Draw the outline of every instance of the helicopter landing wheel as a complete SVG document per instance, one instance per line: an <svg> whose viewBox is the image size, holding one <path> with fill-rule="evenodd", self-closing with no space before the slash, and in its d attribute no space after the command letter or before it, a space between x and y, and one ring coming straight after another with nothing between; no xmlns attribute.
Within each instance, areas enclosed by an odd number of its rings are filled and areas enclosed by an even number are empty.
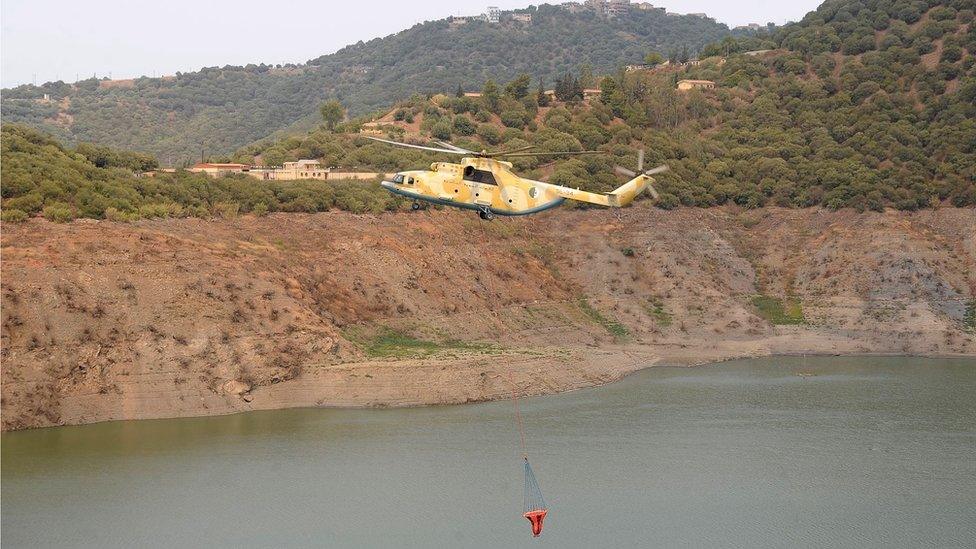
<svg viewBox="0 0 976 549"><path fill-rule="evenodd" d="M486 208L479 211L479 217L483 220L489 221L493 219L493 213L488 209Z"/></svg>
<svg viewBox="0 0 976 549"><path fill-rule="evenodd" d="M415 211L420 210L421 208L421 204L418 202L420 201L414 201L411 205L411 209Z"/></svg>

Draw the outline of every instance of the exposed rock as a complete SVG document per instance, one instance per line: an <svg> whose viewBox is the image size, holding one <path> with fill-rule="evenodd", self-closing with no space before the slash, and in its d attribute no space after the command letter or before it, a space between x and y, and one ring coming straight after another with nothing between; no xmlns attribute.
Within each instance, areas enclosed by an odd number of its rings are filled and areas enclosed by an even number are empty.
<svg viewBox="0 0 976 549"><path fill-rule="evenodd" d="M839 353L976 354L976 338L965 326L966 311L976 290L976 210L948 208L910 213L767 209L745 221L735 208L658 210L644 203L622 210L558 210L524 218L481 222L471 213L451 210L373 215L343 213L284 214L228 220L172 219L125 224L108 222L55 224L37 220L2 226L2 413L4 429L124 419L225 413L252 408L244 398L251 390L264 408L306 405L397 405L486 400L506 395L504 384L482 383L486 359L496 374L512 371L529 392L549 392L609 381L658 360L683 364L773 353ZM425 340L456 340L491 345L413 360L369 359L347 335L386 326ZM752 300L757 293L801 304L804 323L779 327L764 319Z"/></svg>
<svg viewBox="0 0 976 549"><path fill-rule="evenodd" d="M229 380L222 385L222 389L225 394L227 394L239 396L250 391L251 387L246 383L236 380Z"/></svg>

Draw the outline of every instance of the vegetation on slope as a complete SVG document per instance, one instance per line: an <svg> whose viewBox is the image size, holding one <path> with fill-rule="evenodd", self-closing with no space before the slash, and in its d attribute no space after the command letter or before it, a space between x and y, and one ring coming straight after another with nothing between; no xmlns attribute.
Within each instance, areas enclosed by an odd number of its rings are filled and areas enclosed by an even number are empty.
<svg viewBox="0 0 976 549"><path fill-rule="evenodd" d="M472 150L515 148L531 144L541 151L601 149L608 155L560 159L544 156L515 159L515 169L526 176L593 191L608 191L622 182L611 173L613 164L634 166L638 148L646 148L649 166L666 162L673 170L659 177L660 206L764 205L915 209L943 205L976 206L976 41L971 0L937 2L865 0L827 3L805 19L770 36L743 41L727 40L705 48L729 56L708 58L693 66L614 74L601 80L602 98L583 101L579 89L585 74L558 76L556 101L551 103L526 73L505 84L485 83L480 99L453 95L417 96L397 104L379 126L391 137L408 140L447 139ZM40 212L54 220L81 216L125 219L164 215L207 215L254 211L320 211L335 207L356 211L384 211L399 203L374 184L318 182L270 183L244 177L213 179L182 172L153 179L136 179L129 172L152 165L151 158L82 145L73 152L28 129L5 125L3 137L3 202L5 219L16 220ZM445 157L420 151L399 149L367 140L357 133L368 116L336 125L335 104L322 111L328 122L314 131L246 146L226 159L271 165L301 158L319 158L325 165L385 171L420 168ZM707 78L718 82L715 90L680 92L674 86L680 78ZM759 56L743 53L757 47L772 49ZM867 49L867 27L872 29L873 49Z"/></svg>
<svg viewBox="0 0 976 549"><path fill-rule="evenodd" d="M178 165L198 158L202 149L207 154L224 154L289 126L314 112L317 105L329 98L339 98L353 114L363 114L414 94L442 92L494 78L506 80L523 71L551 82L555 76L588 63L595 71L606 72L621 64L640 63L648 51L698 50L705 44L731 34L727 26L693 16L667 17L661 12L635 10L627 18L607 19L590 12L575 14L558 7L545 5L524 10L533 14L532 24L504 20L500 25L476 21L454 26L449 20L428 21L391 36L359 43L303 64L273 67L265 65L212 67L170 78L138 78L128 86L107 87L94 78L73 85L60 82L2 90L2 121L23 123L43 130L68 143L86 141L154 153L167 165Z"/></svg>
<svg viewBox="0 0 976 549"><path fill-rule="evenodd" d="M28 128L5 123L0 140L3 169L0 175L0 189L4 221L23 221L29 216L39 214L53 221L63 222L79 217L128 221L144 218L194 216L199 217L223 216L228 217L247 212L263 214L269 211L314 212L337 208L357 212L378 212L395 208L398 202L376 184L345 181L317 181L269 182L242 175L216 178L180 170L175 173L160 173L153 177L137 177L134 172L154 167L155 161L142 155L83 145L73 150L65 148L50 137Z"/></svg>
<svg viewBox="0 0 976 549"><path fill-rule="evenodd" d="M584 157L552 162L550 157L519 159L514 165L530 176L588 190L607 191L620 182L611 175L612 164L634 165L636 148L646 148L650 164L669 163L673 172L660 177L661 207L708 206L732 202L751 208L765 205L847 207L876 210L889 206L907 210L944 204L968 206L976 204L976 34L970 0L936 3L930 11L905 10L903 1L875 0L862 2L829 3L800 23L762 41L726 41L705 49L730 52L729 57L711 57L694 66L635 73L620 72L601 81L602 99L583 103L576 91L549 106L545 97L526 88L526 76L503 87L487 82L481 98L437 96L430 101L420 97L399 104L385 127L391 137L422 136L452 140L471 149L512 148L534 143L540 151L602 149L607 157ZM321 156L328 164L349 163L392 169L424 166L432 157L321 130L243 149L234 157L245 162L258 156L274 161ZM863 42L858 30L871 23L876 49L848 55L842 50L853 40ZM676 92L675 81L685 78L712 79L719 85L716 90ZM774 49L762 55L745 55L743 50L765 46ZM356 131L355 121L338 129ZM910 6L927 7L922 1Z"/></svg>

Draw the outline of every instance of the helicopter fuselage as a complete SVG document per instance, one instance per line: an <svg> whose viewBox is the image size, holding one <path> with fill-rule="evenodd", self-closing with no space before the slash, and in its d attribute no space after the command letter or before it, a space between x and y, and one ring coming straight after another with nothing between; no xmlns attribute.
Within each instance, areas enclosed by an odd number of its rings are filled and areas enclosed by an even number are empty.
<svg viewBox="0 0 976 549"><path fill-rule="evenodd" d="M540 212L560 205L566 198L566 189L553 185L520 177L511 172L511 163L488 158L466 157L459 163L436 162L432 164L430 170L418 170L399 172L390 180L383 181L382 186L391 192L413 200L503 215L525 215Z"/></svg>

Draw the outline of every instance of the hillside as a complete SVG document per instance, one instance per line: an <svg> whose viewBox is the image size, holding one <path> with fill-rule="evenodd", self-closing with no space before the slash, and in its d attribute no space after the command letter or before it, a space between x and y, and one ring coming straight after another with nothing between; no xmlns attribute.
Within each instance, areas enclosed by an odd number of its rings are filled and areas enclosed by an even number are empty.
<svg viewBox="0 0 976 549"><path fill-rule="evenodd" d="M2 375L3 429L124 419L216 414L247 410L317 405L382 406L475 401L510 396L509 371L524 393L538 394L603 383L652 364L692 364L734 357L805 353L976 354L976 215L956 208L912 213L769 209L749 212L734 208L657 210L644 203L622 211L560 209L545 215L488 224L452 211L364 215L346 213L284 214L228 220L171 219L124 224L105 221L56 224L39 219L2 226Z"/></svg>
<svg viewBox="0 0 976 549"><path fill-rule="evenodd" d="M556 98L541 93L531 75L477 84L483 97L458 97L453 93L410 97L371 116L354 118L331 130L323 126L256 142L224 157L245 163L272 164L303 158L320 158L324 165L383 172L424 166L442 157L398 149L363 139L361 130L419 142L446 138L474 150L535 146L540 151L599 149L607 155L571 159L519 158L514 167L528 176L588 190L606 191L620 183L612 174L613 164L633 166L638 148L647 150L649 163L667 163L673 170L659 178L660 208L733 204L753 208L766 206L912 210L946 206L976 206L976 37L972 0L913 2L873 0L861 2L828 2L799 22L763 38L725 39L703 49L709 56L698 62L599 77L600 97L583 98L579 88L586 75L565 73L555 79ZM244 177L213 180L181 172L147 180L132 175L157 163L147 156L87 145L71 148L35 131L8 123L3 127L3 202L5 219L13 221L40 213L55 221L83 217L129 220L148 217L212 216L281 211L316 212L336 208L357 212L395 210L401 204L377 187L361 184L300 182L268 184ZM677 91L676 81L689 78L713 80L715 89Z"/></svg>
<svg viewBox="0 0 976 549"><path fill-rule="evenodd" d="M876 0L869 2L829 2L796 25L784 28L767 40L727 40L704 48L715 55L694 64L612 75L601 80L602 97L585 101L570 98L548 104L532 90L510 83L494 98L416 98L402 103L375 124L391 137L417 140L450 139L473 150L536 145L540 151L595 149L606 151L608 156L566 160L520 159L515 166L533 176L588 190L606 191L613 187L612 164L633 165L637 148L646 148L650 162L670 164L672 172L661 177L662 207L707 206L732 202L751 208L766 205L913 209L943 205L972 206L976 204L976 32L969 0L934 2L931 10L917 2L907 11L901 2ZM328 164L353 163L388 169L422 166L429 158L321 129L273 142L266 141L243 149L233 157L243 162L322 157ZM714 80L716 89L681 92L674 88L679 79ZM756 56L746 52L758 47L769 50ZM344 129L353 132L360 126L348 123Z"/></svg>
<svg viewBox="0 0 976 549"><path fill-rule="evenodd" d="M394 210L399 204L377 185L340 181L263 181L242 175L212 179L208 175L179 170L174 173L157 173L154 178L140 175L156 166L155 160L145 155L84 144L71 148L65 147L50 137L35 130L14 124L4 124L0 141L3 168L0 178L4 221L19 222L37 214L53 221L66 222L79 217L120 221L165 217L232 217L242 212L265 213L269 211L325 211L335 207L357 212Z"/></svg>
<svg viewBox="0 0 976 549"><path fill-rule="evenodd" d="M507 80L522 71L551 82L555 76L586 64L601 73L623 64L640 63L648 51L697 50L731 33L725 25L697 17L666 17L662 12L634 10L627 18L607 19L590 12L574 13L551 5L524 11L533 15L531 24L504 19L497 25L474 20L459 26L446 19L419 24L391 36L359 43L299 65L276 67L261 65L215 67L164 78L111 82L92 79L70 84L61 82L2 90L2 122L18 122L39 128L70 144L83 141L154 153L165 166L198 160L202 149L207 154L226 153L305 119L327 98L338 98L354 114L362 114L415 94L440 92L479 85L487 78Z"/></svg>

